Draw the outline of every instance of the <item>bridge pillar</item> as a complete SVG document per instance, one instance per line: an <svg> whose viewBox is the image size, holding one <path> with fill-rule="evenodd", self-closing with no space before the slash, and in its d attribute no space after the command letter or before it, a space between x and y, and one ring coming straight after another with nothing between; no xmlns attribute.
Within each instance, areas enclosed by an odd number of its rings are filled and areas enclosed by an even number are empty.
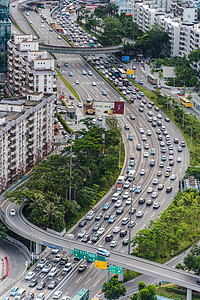
<svg viewBox="0 0 200 300"><path fill-rule="evenodd" d="M35 243L35 254L38 255L41 253L42 249L42 245L38 243Z"/></svg>
<svg viewBox="0 0 200 300"><path fill-rule="evenodd" d="M192 300L192 290L187 288L187 300Z"/></svg>
<svg viewBox="0 0 200 300"><path fill-rule="evenodd" d="M122 268L122 274L118 274L118 282L122 282L123 284L124 278L124 268Z"/></svg>
<svg viewBox="0 0 200 300"><path fill-rule="evenodd" d="M110 271L108 266L107 271L106 283L107 282L110 280Z"/></svg>

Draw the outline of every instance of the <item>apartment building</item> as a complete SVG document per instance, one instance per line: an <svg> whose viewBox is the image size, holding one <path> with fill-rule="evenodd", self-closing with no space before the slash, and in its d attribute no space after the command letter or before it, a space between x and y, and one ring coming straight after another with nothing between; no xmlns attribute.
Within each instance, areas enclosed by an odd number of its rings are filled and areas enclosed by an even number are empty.
<svg viewBox="0 0 200 300"><path fill-rule="evenodd" d="M13 40L9 40L8 45L8 59L7 64L8 68L7 79L7 87L10 94L14 96L26 96L30 92L37 92L52 93L57 91L57 74L54 68L54 59L45 51L40 51L38 41L34 40L31 35L19 34L15 34Z"/></svg>
<svg viewBox="0 0 200 300"><path fill-rule="evenodd" d="M9 19L9 0L1 0L0 3L0 83L5 83L6 76L5 76L7 69L7 59L6 55L7 47L7 43L10 38L11 34L11 23Z"/></svg>
<svg viewBox="0 0 200 300"><path fill-rule="evenodd" d="M17 179L22 177L24 173L30 170L33 165L53 150L54 142L54 120L55 108L56 94L52 93L47 93L45 94L37 92L38 93L28 93L26 97L3 99L0 100L0 191L4 190L13 182Z"/></svg>

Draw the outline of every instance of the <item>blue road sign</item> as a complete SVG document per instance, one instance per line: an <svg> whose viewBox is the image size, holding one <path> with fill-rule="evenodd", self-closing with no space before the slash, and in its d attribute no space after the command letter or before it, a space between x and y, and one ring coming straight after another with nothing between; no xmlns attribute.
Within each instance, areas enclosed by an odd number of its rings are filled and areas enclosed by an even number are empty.
<svg viewBox="0 0 200 300"><path fill-rule="evenodd" d="M122 61L127 62L129 62L129 56L122 56Z"/></svg>

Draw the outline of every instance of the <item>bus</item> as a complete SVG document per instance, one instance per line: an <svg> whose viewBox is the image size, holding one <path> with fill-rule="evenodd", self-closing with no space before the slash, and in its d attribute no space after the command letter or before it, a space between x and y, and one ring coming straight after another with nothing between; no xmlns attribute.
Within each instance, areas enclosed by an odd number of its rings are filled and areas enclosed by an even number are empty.
<svg viewBox="0 0 200 300"><path fill-rule="evenodd" d="M154 76L150 74L147 76L148 81L152 84L155 85L157 85L157 78Z"/></svg>
<svg viewBox="0 0 200 300"><path fill-rule="evenodd" d="M119 78L120 77L119 70L115 68L111 68L111 71L112 75L116 77L117 78Z"/></svg>
<svg viewBox="0 0 200 300"><path fill-rule="evenodd" d="M71 13L75 12L74 11L74 6L72 6L68 8L68 12Z"/></svg>
<svg viewBox="0 0 200 300"><path fill-rule="evenodd" d="M120 68L118 68L119 73L121 78L126 78L127 73L124 69Z"/></svg>
<svg viewBox="0 0 200 300"><path fill-rule="evenodd" d="M71 299L74 300L88 300L89 298L89 290L87 289L82 288L82 289L78 291L78 293Z"/></svg>
<svg viewBox="0 0 200 300"><path fill-rule="evenodd" d="M183 106L188 107L193 107L193 103L188 99L184 97L182 97L181 99L180 97L180 102Z"/></svg>

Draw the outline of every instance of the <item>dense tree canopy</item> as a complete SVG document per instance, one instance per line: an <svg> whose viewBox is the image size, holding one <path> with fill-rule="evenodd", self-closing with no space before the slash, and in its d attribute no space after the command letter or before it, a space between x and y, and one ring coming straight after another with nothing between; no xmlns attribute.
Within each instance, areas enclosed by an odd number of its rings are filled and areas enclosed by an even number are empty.
<svg viewBox="0 0 200 300"><path fill-rule="evenodd" d="M94 205L101 196L101 192L111 186L117 174L118 158L118 148L120 131L118 129L114 130L106 130L97 126L91 125L88 121L84 121L88 128L76 132L76 137L83 137L76 139L73 143L72 175L71 182L72 196L69 202L70 172L69 174L70 164L70 159L69 155L70 145L65 149L64 155L53 155L40 162L33 170L31 174L31 179L25 184L14 192L9 194L10 200L26 204L26 209L25 213L30 221L44 228L49 227L56 230L62 230L66 224L73 223L74 218Z"/></svg>
<svg viewBox="0 0 200 300"><path fill-rule="evenodd" d="M191 271L192 270L196 275L200 275L200 247L196 245L195 245L187 255L184 259L184 263L187 270Z"/></svg>
<svg viewBox="0 0 200 300"><path fill-rule="evenodd" d="M199 236L200 230L199 220L200 218L200 196L198 192L194 189L190 189L183 192L184 193L179 192L172 203L170 205L167 210L163 212L158 220L152 221L147 229L140 230L133 239L133 246L137 246L137 247L133 254L150 260L158 261L162 262L164 258L164 262L167 258L168 259L174 255L182 249L186 247Z"/></svg>
<svg viewBox="0 0 200 300"><path fill-rule="evenodd" d="M131 300L155 300L157 299L156 294L156 287L152 285L145 286L147 285L142 281L138 282L138 290L139 292L132 295Z"/></svg>
<svg viewBox="0 0 200 300"><path fill-rule="evenodd" d="M102 290L106 299L111 300L119 299L121 297L119 296L124 296L126 294L126 290L125 286L118 282L118 279L113 277L109 281L104 283L103 285L103 289Z"/></svg>

